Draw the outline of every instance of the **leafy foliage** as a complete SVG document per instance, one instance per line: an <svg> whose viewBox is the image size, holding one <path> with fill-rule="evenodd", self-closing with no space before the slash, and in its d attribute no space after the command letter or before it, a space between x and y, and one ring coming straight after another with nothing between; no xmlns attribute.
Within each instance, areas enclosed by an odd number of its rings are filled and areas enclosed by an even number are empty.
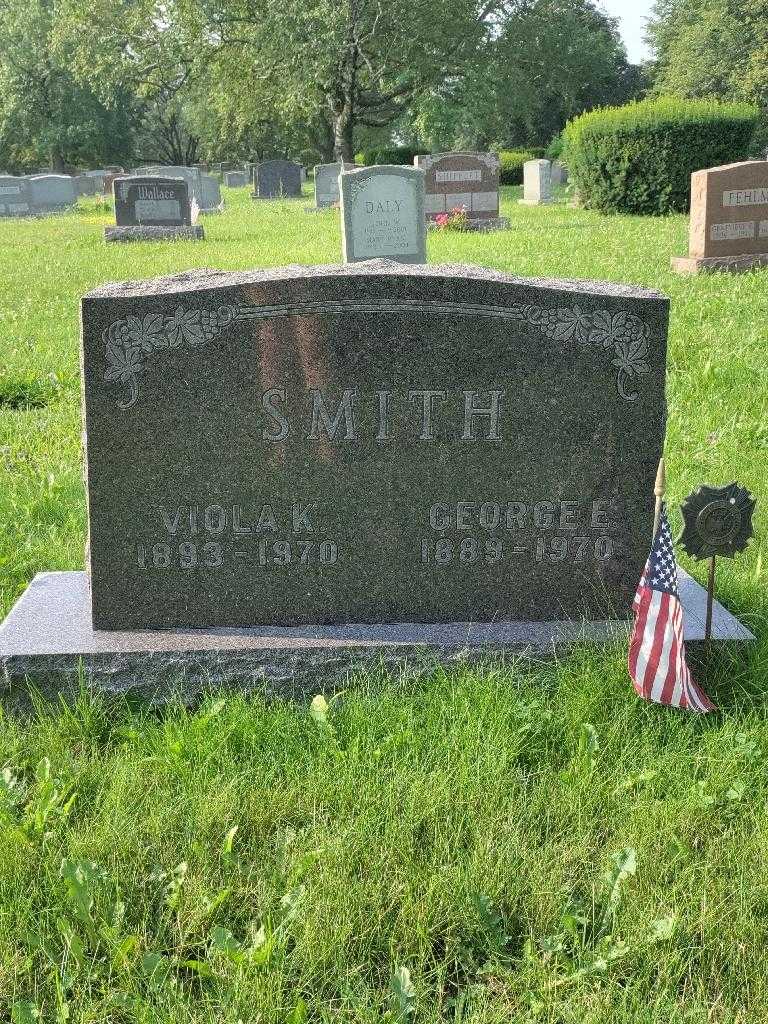
<svg viewBox="0 0 768 1024"><path fill-rule="evenodd" d="M520 150L516 151L502 150L498 153L500 164L500 183L504 185L522 185L524 173L523 169L526 162L538 158L538 153L534 150Z"/></svg>
<svg viewBox="0 0 768 1024"><path fill-rule="evenodd" d="M665 214L687 210L690 203L690 176L696 170L744 159L747 155L758 117L757 110L745 104L723 104L707 101L691 101L663 98L589 112L569 122L565 130L566 160L584 205L606 213Z"/></svg>

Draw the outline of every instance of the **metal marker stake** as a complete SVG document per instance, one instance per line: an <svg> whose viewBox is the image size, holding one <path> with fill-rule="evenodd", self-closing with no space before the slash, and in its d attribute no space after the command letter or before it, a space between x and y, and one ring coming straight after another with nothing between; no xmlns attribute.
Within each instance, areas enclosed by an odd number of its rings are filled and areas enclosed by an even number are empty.
<svg viewBox="0 0 768 1024"><path fill-rule="evenodd" d="M661 517L664 494L665 494L665 461L663 455L659 463L656 480L654 485L655 505L654 523L652 545L658 533Z"/></svg>
<svg viewBox="0 0 768 1024"><path fill-rule="evenodd" d="M707 601L705 631L705 660L707 664L709 663L711 643L712 625L713 610L715 583L715 572L716 556L712 555L709 560L708 571Z"/></svg>

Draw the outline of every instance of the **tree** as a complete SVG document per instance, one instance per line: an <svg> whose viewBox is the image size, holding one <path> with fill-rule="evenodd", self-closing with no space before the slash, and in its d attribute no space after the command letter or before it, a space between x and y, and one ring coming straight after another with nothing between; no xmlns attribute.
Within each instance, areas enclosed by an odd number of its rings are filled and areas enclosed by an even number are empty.
<svg viewBox="0 0 768 1024"><path fill-rule="evenodd" d="M657 0L649 26L648 38L654 52L654 90L658 93L692 98L711 97L727 100L743 100L757 105L763 113L762 144L768 143L768 0Z"/></svg>
<svg viewBox="0 0 768 1024"><path fill-rule="evenodd" d="M53 171L63 172L66 163L92 162L107 163L122 159L130 149L130 132L123 107L118 102L107 108L89 86L78 80L71 70L69 50L57 37L57 21L54 0L0 0L0 146L4 167L21 169L47 162Z"/></svg>
<svg viewBox="0 0 768 1024"><path fill-rule="evenodd" d="M283 107L307 105L319 110L333 130L335 156L340 159L353 159L355 129L359 126L376 128L392 124L417 94L459 69L487 36L493 16L502 9L502 0L443 0L438 7L433 0L188 0L190 13L194 7L203 38L214 41L217 48L236 50L241 66L251 69L251 75L282 93Z"/></svg>
<svg viewBox="0 0 768 1024"><path fill-rule="evenodd" d="M452 135L454 146L484 147L494 142L506 146L544 146L559 132L570 118L596 106L626 102L642 89L642 75L629 63L615 21L598 9L592 0L530 0L506 6L493 34L461 76L445 82L417 105L415 116L420 133L431 145L444 149Z"/></svg>

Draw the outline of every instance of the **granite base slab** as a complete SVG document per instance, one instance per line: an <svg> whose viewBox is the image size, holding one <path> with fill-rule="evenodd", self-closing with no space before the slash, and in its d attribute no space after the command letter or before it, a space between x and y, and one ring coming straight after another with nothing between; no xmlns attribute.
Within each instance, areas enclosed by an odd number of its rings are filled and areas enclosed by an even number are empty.
<svg viewBox="0 0 768 1024"><path fill-rule="evenodd" d="M686 274L694 274L704 272L724 272L739 273L768 266L768 253L762 254L752 254L735 257L676 257L671 260L672 267L677 273Z"/></svg>
<svg viewBox="0 0 768 1024"><path fill-rule="evenodd" d="M467 223L468 227L465 229L470 231L485 232L509 229L510 224L508 218L499 217L497 218L475 219L469 219ZM433 231L442 230L439 224L434 219L427 222L428 230Z"/></svg>
<svg viewBox="0 0 768 1024"><path fill-rule="evenodd" d="M153 226L145 226L111 226L104 229L104 242L162 241L177 240L203 240L205 236L203 225Z"/></svg>
<svg viewBox="0 0 768 1024"><path fill-rule="evenodd" d="M81 681L106 694L129 694L154 704L179 691L190 703L205 689L220 687L298 698L343 683L350 672L363 668L428 672L439 666L496 662L512 655L549 656L580 641L603 643L628 637L628 621L620 620L597 622L542 622L350 624L309 627L273 627L116 631L97 631L92 628L89 586L86 572L38 573L0 628L0 687L7 700L24 702L30 685L44 693L66 696L77 691ZM681 570L680 591L685 610L686 642L694 646L703 640L706 602L706 590ZM717 602L713 619L713 638L715 642L753 640L753 634Z"/></svg>

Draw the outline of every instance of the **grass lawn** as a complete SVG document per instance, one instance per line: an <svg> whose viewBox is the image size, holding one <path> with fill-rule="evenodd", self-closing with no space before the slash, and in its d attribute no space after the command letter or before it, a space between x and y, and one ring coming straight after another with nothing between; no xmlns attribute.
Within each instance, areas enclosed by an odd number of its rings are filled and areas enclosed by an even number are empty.
<svg viewBox="0 0 768 1024"><path fill-rule="evenodd" d="M686 251L687 219L607 218L560 204L547 208L517 207L518 188L503 190L510 230L489 235L429 234L430 261L478 263L523 275L604 279L659 288L672 299L669 370L668 489L675 529L679 502L697 483L739 480L759 496L755 541L739 560L719 567L718 596L759 635L749 652L717 654L705 682L721 711L704 719L642 704L632 695L621 648L577 651L561 663L438 674L427 680L361 677L325 710L214 696L193 714L177 707L160 717L84 697L74 710L41 708L32 721L0 719L0 1022L264 1022L509 1022L703 1024L768 1020L768 719L764 694L768 673L768 547L765 536L768 445L768 272L688 278L672 274L668 261ZM0 221L0 611L3 616L37 571L82 567L85 524L80 438L78 347L79 295L102 282L156 276L194 267L233 269L339 261L338 213L303 214L306 200L253 204L241 190L227 193L226 213L205 218L205 243L103 245L101 228L112 219L99 201L83 200L77 213L37 221Z"/></svg>

